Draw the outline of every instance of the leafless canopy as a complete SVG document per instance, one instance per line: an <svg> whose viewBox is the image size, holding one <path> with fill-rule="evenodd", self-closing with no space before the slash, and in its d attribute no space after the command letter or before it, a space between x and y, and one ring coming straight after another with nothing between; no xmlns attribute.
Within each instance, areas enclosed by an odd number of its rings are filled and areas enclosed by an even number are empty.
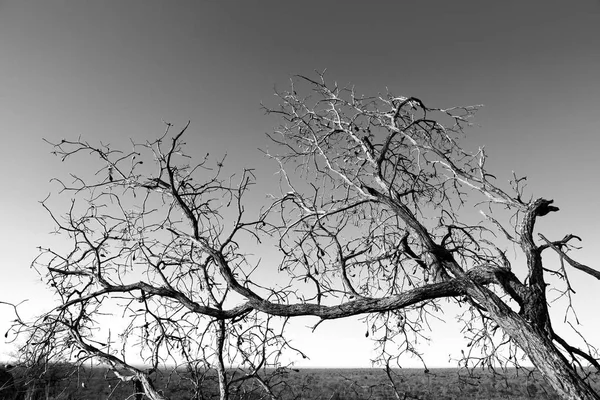
<svg viewBox="0 0 600 400"><path fill-rule="evenodd" d="M57 232L71 239L70 249L44 249L34 264L58 296L59 305L32 325L39 340L29 344L56 343L79 349L78 358L92 357L112 365L126 379L140 380L148 397L163 398L148 377L166 362L217 370L223 399L244 380L254 380L272 399L278 395L264 368L282 366L282 352L297 352L285 338L287 319L306 314L325 320L362 315L379 350L379 361L388 369L403 353L420 354L415 345L427 329L428 318L451 300L464 308L465 335L470 350L460 362L464 365L494 367L518 363L518 351L525 354L563 398L598 398L584 379L590 365L599 369L595 349L574 347L555 333L548 310L547 287L550 281L569 300L572 292L566 271L570 266L600 279L600 273L571 259L569 251L578 237L570 234L557 240L533 233L537 219L557 210L552 200L525 197L525 178L514 175L506 186L487 171L485 149L466 149L463 131L479 107L429 108L418 98L385 94L372 97L361 96L352 88L328 85L322 75L294 78L288 91L278 92L279 106L264 110L283 122L270 136L268 155L279 167L281 193L274 193L258 215L248 215L244 203L255 180L253 169L226 176L223 159L188 157L183 139L187 126L173 136L170 123L159 140L133 146L131 152L122 152L105 145L93 145L80 139L53 144L55 154L65 161L81 154L101 162L95 176L72 175L71 181L57 180L72 201L64 217L50 211L50 199L43 203L56 222ZM256 244L272 242L282 257L276 262L258 264L248 255ZM554 270L542 264L542 251L556 252L561 266ZM135 344L148 369L134 367L127 352ZM271 285L257 270L285 276L289 285ZM101 329L108 316L124 322L118 334ZM519 249L523 256L512 260L504 253L508 247ZM229 371L227 365L240 365L239 370ZM521 280L513 271L525 271Z"/></svg>

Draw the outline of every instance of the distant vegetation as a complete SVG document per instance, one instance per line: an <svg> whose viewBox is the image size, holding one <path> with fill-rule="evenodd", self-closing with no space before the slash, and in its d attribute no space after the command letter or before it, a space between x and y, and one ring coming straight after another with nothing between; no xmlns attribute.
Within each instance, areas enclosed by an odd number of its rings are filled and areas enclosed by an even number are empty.
<svg viewBox="0 0 600 400"><path fill-rule="evenodd" d="M439 400L462 399L555 399L559 398L546 383L542 381L539 375L513 369L502 375L484 371L467 371L454 369L433 369L426 373L423 369L393 370L395 386L405 399ZM290 369L273 383L274 393L282 400L300 399L305 400L329 399L334 400L381 400L394 398L394 393L384 371L380 369ZM45 380L27 377L24 369L15 369L14 376L24 398L29 400L48 399L91 400L120 399L135 399L133 384L123 383L106 368L77 368L60 365L49 368ZM184 371L164 370L155 375L155 385L164 389L164 394L173 400L200 400L217 399L219 395L217 375L213 373L207 374L197 388L193 385L189 375ZM231 399L256 400L266 398L264 390L257 385L247 382L231 391ZM594 389L600 388L597 383Z"/></svg>

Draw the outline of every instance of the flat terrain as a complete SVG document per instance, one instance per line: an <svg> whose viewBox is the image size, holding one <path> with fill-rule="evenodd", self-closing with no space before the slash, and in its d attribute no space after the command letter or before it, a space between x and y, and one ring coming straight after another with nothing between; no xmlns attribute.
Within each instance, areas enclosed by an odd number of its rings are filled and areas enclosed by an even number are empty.
<svg viewBox="0 0 600 400"><path fill-rule="evenodd" d="M401 399L443 400L458 399L559 399L539 377L526 371L511 370L500 375L478 370L470 373L464 370L448 369L433 369L426 373L423 369L393 370L395 385ZM302 399L311 400L395 399L394 390L382 369L303 369L289 371L272 378L275 394L282 400ZM88 400L111 399L133 399L133 384L120 382L110 371L100 368L72 370L68 372L64 365L61 370L54 371L54 385L48 385L48 397L53 399ZM205 373L198 386L191 382L189 373L182 371L163 371L155 378L155 385L173 400L218 399L218 393L215 373ZM232 399L251 400L269 398L255 380L236 386L232 391ZM35 385L37 389L35 398L46 398L45 383L40 380ZM14 375L21 384L24 378L17 368ZM600 391L600 385L594 384L595 389Z"/></svg>

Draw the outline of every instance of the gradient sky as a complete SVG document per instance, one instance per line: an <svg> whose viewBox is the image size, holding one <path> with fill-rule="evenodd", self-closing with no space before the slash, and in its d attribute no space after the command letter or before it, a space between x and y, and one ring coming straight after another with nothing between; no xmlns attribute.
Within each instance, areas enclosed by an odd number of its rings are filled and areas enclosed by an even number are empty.
<svg viewBox="0 0 600 400"><path fill-rule="evenodd" d="M54 226L38 202L57 187L48 182L54 176L64 176L73 165L63 165L49 154L50 148L41 139L82 138L125 145L129 137L139 141L157 137L163 130L162 118L179 126L191 119L190 152L228 153L235 167L257 167L262 173L259 179L270 180L275 167L254 149L267 147L266 134L279 122L260 111L260 101L274 105L273 87L285 88L291 75L327 69L327 76L342 85L354 83L360 93L375 94L389 89L397 95L417 96L433 107L484 104L469 135L469 146L487 146L490 169L504 180L512 170L528 175L530 192L538 197L554 198L561 211L541 220L540 228L549 238L557 239L570 232L582 236L584 248L575 255L578 261L600 269L594 248L600 241L598 208L600 200L597 156L600 150L600 0L563 1L339 1L89 1L0 1L0 161L5 180L0 198L0 272L0 300L16 302L29 298L22 311L27 314L43 308L51 298L28 265L37 254L36 246L58 243L49 233ZM363 366L369 364L370 343L364 339L364 329L349 322L324 325L314 334L294 332L296 343L312 356L308 366ZM577 271L571 271L578 308L590 341L599 346L597 307L599 283ZM450 353L458 354L460 336L452 324L435 334L431 347L424 348L429 365L446 366ZM0 327L3 333L11 317L8 308L0 307ZM0 358L5 358L12 348L0 342Z"/></svg>

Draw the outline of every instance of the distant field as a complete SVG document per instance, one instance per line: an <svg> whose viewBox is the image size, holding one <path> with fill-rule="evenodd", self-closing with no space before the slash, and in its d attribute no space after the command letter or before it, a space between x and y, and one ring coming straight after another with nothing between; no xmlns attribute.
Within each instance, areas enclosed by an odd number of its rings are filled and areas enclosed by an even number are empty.
<svg viewBox="0 0 600 400"><path fill-rule="evenodd" d="M394 382L399 393L407 399L438 400L461 399L559 399L538 377L520 371L512 370L502 376L496 376L489 372L477 371L470 375L465 371L453 369L431 369L427 374L421 369L394 370ZM283 400L348 400L361 399L380 400L396 398L384 371L380 369L302 369L288 372L284 375L274 380L274 392ZM50 398L76 400L123 399L132 398L133 387L131 383L122 383L105 369L95 368L93 369L81 369L66 380L49 389L48 394ZM207 374L200 386L196 388L196 397L193 396L193 386L188 379L189 374L179 371L164 371L155 379L155 385L173 400L210 399L218 398L216 380L214 374ZM232 393L232 399L251 400L267 398L261 387L254 381L237 387ZM47 398L43 385L39 385L39 398ZM600 390L600 385L595 385L596 390Z"/></svg>

